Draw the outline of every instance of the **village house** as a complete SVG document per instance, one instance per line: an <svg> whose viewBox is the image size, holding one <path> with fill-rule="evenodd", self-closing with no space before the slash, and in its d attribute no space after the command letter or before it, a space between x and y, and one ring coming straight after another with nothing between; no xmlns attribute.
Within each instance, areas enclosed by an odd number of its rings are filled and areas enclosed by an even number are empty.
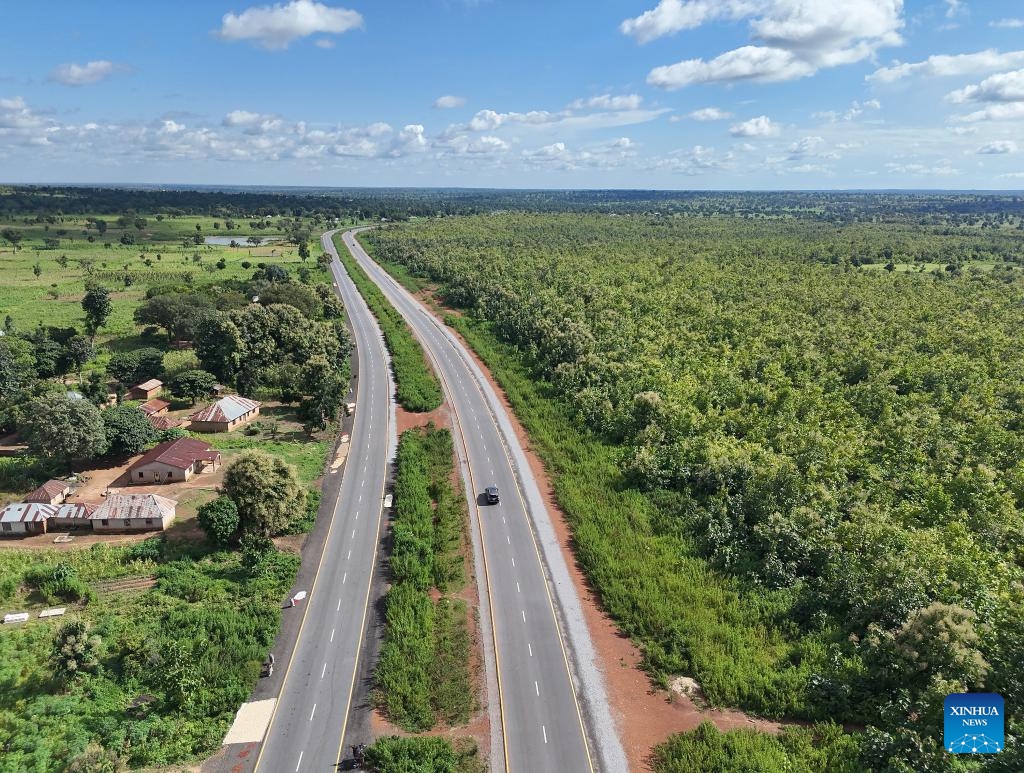
<svg viewBox="0 0 1024 773"><path fill-rule="evenodd" d="M128 392L128 398L134 400L149 400L159 394L162 390L163 384L160 380L154 378L134 386Z"/></svg>
<svg viewBox="0 0 1024 773"><path fill-rule="evenodd" d="M118 532L164 530L173 522L177 503L173 500L153 494L110 494L104 502L97 507L90 517L93 530L97 532Z"/></svg>
<svg viewBox="0 0 1024 773"><path fill-rule="evenodd" d="M152 417L166 414L170 406L170 402L158 398L154 398L142 403L139 407L146 415Z"/></svg>
<svg viewBox="0 0 1024 773"><path fill-rule="evenodd" d="M194 413L190 416L190 427L192 431L209 433L228 432L251 421L259 414L261 403L236 395L228 395L209 406Z"/></svg>
<svg viewBox="0 0 1024 773"><path fill-rule="evenodd" d="M21 536L46 533L46 520L56 511L57 506L52 504L23 502L9 504L0 511L0 536Z"/></svg>
<svg viewBox="0 0 1024 773"><path fill-rule="evenodd" d="M211 468L215 471L221 463L221 454L206 443L192 438L181 438L160 443L141 457L138 461L129 467L128 473L131 484L178 482L189 480L193 474L199 473Z"/></svg>
<svg viewBox="0 0 1024 773"><path fill-rule="evenodd" d="M71 487L69 482L51 479L35 490L26 496L24 501L28 503L39 503L56 505L64 502L67 497L71 492Z"/></svg>
<svg viewBox="0 0 1024 773"><path fill-rule="evenodd" d="M67 503L56 507L55 512L47 519L46 532L65 531L83 528L91 528L90 516L98 508L98 504L88 503Z"/></svg>
<svg viewBox="0 0 1024 773"><path fill-rule="evenodd" d="M157 432L164 430L178 427L182 425L183 421L178 418L165 415L157 415L153 416L148 416L149 422Z"/></svg>

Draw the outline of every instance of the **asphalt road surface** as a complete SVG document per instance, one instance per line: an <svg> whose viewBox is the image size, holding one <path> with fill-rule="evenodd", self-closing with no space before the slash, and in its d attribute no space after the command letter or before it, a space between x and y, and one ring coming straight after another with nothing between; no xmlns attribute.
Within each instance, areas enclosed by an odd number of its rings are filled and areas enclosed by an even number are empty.
<svg viewBox="0 0 1024 773"><path fill-rule="evenodd" d="M290 664L278 663L279 668L288 668L274 714L255 769L261 773L301 773L305 771L334 771L340 759L348 756L342 748L357 669L382 516L382 505L387 469L394 452L395 441L389 360L376 322L344 270L335 262L332 268L339 292L347 309L357 348L358 378L355 398L356 408L347 462L320 566L305 601L307 608L284 609L283 614L305 614ZM335 253L328 233L323 236L325 252Z"/></svg>
<svg viewBox="0 0 1024 773"><path fill-rule="evenodd" d="M354 257L408 321L438 370L455 419L455 438L468 465L468 484L476 496L475 514L481 529L497 666L504 748L492 750L492 770L504 769L518 773L585 773L592 770L627 771L624 753L614 729L592 645L547 512L518 443L494 393L459 341L384 271L369 259L350 231L342 239ZM499 487L500 504L486 505L481 493L490 484Z"/></svg>

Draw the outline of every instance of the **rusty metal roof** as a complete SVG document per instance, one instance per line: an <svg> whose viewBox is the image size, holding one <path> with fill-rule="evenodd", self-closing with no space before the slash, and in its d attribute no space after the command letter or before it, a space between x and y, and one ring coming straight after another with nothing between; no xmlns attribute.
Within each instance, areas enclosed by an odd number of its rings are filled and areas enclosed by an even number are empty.
<svg viewBox="0 0 1024 773"><path fill-rule="evenodd" d="M229 395L206 407L192 414L189 419L194 422L230 422L253 411L261 406L260 402L236 395Z"/></svg>
<svg viewBox="0 0 1024 773"><path fill-rule="evenodd" d="M148 418L152 426L157 430L163 430L178 427L183 423L181 419L175 417L162 415L162 416L149 415Z"/></svg>
<svg viewBox="0 0 1024 773"><path fill-rule="evenodd" d="M68 482L59 480L51 479L25 497L25 502L38 502L49 503L54 498L64 493L71 486Z"/></svg>
<svg viewBox="0 0 1024 773"><path fill-rule="evenodd" d="M177 502L173 500L154 494L110 494L104 502L97 507L90 517L95 520L108 519L137 519L150 518L161 519L166 515L174 515Z"/></svg>
<svg viewBox="0 0 1024 773"><path fill-rule="evenodd" d="M185 470L198 460L212 461L219 458L220 454L206 443L192 438L179 438L179 439L162 442L149 451L128 469L133 470L139 467L154 462L159 462L175 468Z"/></svg>
<svg viewBox="0 0 1024 773"><path fill-rule="evenodd" d="M142 404L138 407L148 416L150 416L169 407L171 402L157 398L153 398Z"/></svg>

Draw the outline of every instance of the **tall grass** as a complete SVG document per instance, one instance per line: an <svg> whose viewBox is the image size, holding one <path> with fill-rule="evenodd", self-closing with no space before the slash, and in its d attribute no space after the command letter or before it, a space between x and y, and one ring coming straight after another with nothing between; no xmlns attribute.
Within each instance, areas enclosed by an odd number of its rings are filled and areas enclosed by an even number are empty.
<svg viewBox="0 0 1024 773"><path fill-rule="evenodd" d="M427 412L439 407L442 401L442 392L439 382L428 365L421 346L400 314L352 258L338 236L334 238L341 261L349 275L380 324L391 358L396 384L396 398L403 408L416 412Z"/></svg>

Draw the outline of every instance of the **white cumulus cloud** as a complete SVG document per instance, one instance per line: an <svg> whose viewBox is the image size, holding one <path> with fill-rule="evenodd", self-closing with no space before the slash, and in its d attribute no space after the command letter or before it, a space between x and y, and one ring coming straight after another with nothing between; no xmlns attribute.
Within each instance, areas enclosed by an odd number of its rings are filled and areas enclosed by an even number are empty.
<svg viewBox="0 0 1024 773"><path fill-rule="evenodd" d="M450 109L462 107L466 104L466 100L464 97L452 95L443 95L435 100L433 107L436 109Z"/></svg>
<svg viewBox="0 0 1024 773"><path fill-rule="evenodd" d="M888 67L880 68L866 78L867 80L879 83L890 83L914 75L929 77L941 77L958 76L990 72L1015 66L1024 63L1024 50L1009 51L1002 53L995 49L988 49L974 53L953 55L934 55L921 62L905 63L896 63Z"/></svg>
<svg viewBox="0 0 1024 773"><path fill-rule="evenodd" d="M605 110L635 110L639 108L643 101L642 97L636 94L613 96L609 94L605 94L585 99L577 99L569 105L569 109L576 110L590 109Z"/></svg>
<svg viewBox="0 0 1024 773"><path fill-rule="evenodd" d="M49 79L68 86L80 86L89 85L100 81L115 73L120 67L109 60L95 60L82 65L74 63L63 64L55 68L50 72Z"/></svg>
<svg viewBox="0 0 1024 773"><path fill-rule="evenodd" d="M701 122L724 120L734 117L732 113L716 107L706 107L690 112L689 117L694 120Z"/></svg>
<svg viewBox="0 0 1024 773"><path fill-rule="evenodd" d="M903 0L846 0L842 3L812 2L805 0L662 0L655 8L635 18L623 21L620 30L642 43L685 29L696 28L707 22L722 19L749 19L750 36L760 45L747 45L721 54L709 60L697 58L655 68L648 75L648 84L673 90L697 83L751 81L763 82L784 81L812 75L819 69L854 63L871 57L880 47L898 45L903 41L898 31L903 27Z"/></svg>
<svg viewBox="0 0 1024 773"><path fill-rule="evenodd" d="M766 116L762 115L740 123L735 124L729 128L729 133L735 137L769 137L778 136L781 130L780 125L774 122Z"/></svg>
<svg viewBox="0 0 1024 773"><path fill-rule="evenodd" d="M957 104L968 102L1024 102L1024 69L993 75L976 84L969 85L963 88L952 91L946 96L946 100L952 103Z"/></svg>
<svg viewBox="0 0 1024 773"><path fill-rule="evenodd" d="M331 6L311 0L292 0L286 4L250 7L238 14L228 12L223 16L219 36L228 41L253 40L268 50L282 50L287 48L294 40L314 34L340 34L363 25L363 17L357 11Z"/></svg>

